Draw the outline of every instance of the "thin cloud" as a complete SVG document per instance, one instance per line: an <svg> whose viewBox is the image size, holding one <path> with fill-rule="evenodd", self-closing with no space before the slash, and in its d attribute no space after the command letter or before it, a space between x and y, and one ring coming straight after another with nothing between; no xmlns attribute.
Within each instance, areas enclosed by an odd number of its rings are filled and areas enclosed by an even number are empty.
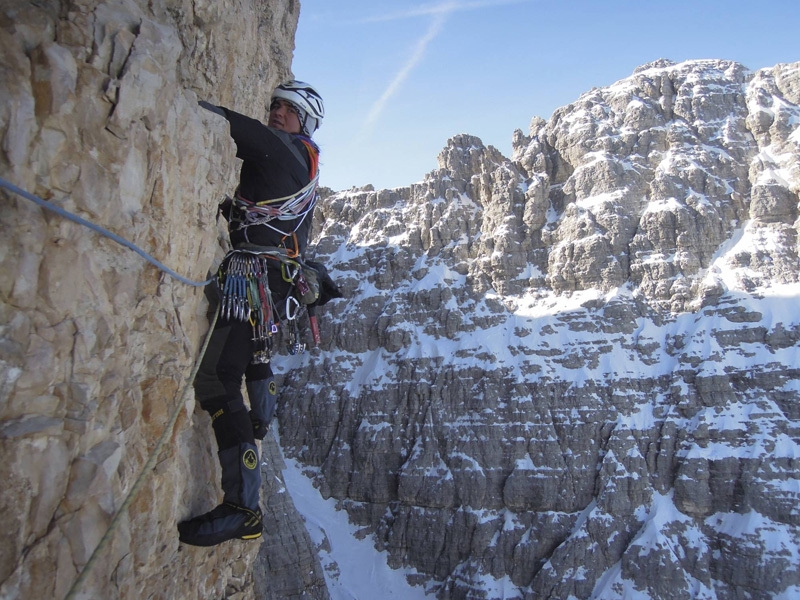
<svg viewBox="0 0 800 600"><path fill-rule="evenodd" d="M362 127L362 136L367 135L382 113L387 103L397 92L405 82L411 72L423 58L429 45L440 33L447 19L457 5L454 1L443 5L439 7L449 7L449 10L442 10L432 13L434 18L423 37L419 39L411 55L398 72L378 100L374 103L369 112Z"/></svg>
<svg viewBox="0 0 800 600"><path fill-rule="evenodd" d="M417 42L411 55L399 70L383 93L372 106L367 115L361 129L360 138L367 137L380 117L389 101L401 88L414 68L419 64L424 57L430 44L440 33L451 14L457 12L497 7L507 5L531 2L535 0L475 0L465 1L451 0L431 5L421 6L390 14L362 19L358 23L366 23L387 22L424 16L434 17L425 33Z"/></svg>
<svg viewBox="0 0 800 600"><path fill-rule="evenodd" d="M534 0L474 0L472 1L458 2L456 1L416 7L394 13L362 18L355 22L361 24L396 21L424 16L445 15L449 15L455 12L466 11L497 7L507 5L526 3L532 2Z"/></svg>

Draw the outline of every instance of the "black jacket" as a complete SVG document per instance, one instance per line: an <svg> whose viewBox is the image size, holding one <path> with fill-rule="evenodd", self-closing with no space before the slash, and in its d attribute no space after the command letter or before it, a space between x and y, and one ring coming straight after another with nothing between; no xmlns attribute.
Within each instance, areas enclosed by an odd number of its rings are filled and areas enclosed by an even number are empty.
<svg viewBox="0 0 800 600"><path fill-rule="evenodd" d="M243 161L240 173L238 194L246 200L257 202L288 196L297 192L311 182L311 159L308 148L299 137L267 126L259 121L220 106L230 124L230 133L237 147L237 157ZM275 219L270 222L271 226L280 229L283 233L279 233L266 226L250 226L246 231L230 229L231 244L236 247L246 242L261 246L286 247L304 254L313 216L309 213L297 229L297 220L282 221ZM290 234L296 227L297 249Z"/></svg>

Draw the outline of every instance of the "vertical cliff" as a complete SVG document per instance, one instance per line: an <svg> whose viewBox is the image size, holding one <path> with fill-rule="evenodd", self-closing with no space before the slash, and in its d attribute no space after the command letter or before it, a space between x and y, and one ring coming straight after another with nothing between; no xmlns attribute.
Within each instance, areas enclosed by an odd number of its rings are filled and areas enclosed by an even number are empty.
<svg viewBox="0 0 800 600"><path fill-rule="evenodd" d="M181 396L207 326L203 290L176 281L114 242L45 211L18 196L3 192L0 222L0 464L0 516L5 534L0 550L0 598L64 598L83 570L164 434L167 439L128 510L115 523L105 550L91 565L77 597L221 598L243 596L252 586L251 567L260 545L236 542L211 550L179 546L175 526L179 520L218 503L219 477L207 417L195 411L192 393ZM234 148L224 124L196 106L203 99L262 116L272 87L288 76L300 4L296 0L180 1L93 0L28 2L0 1L0 177L127 239L184 276L203 281L222 251L215 219L217 203L235 182Z"/></svg>

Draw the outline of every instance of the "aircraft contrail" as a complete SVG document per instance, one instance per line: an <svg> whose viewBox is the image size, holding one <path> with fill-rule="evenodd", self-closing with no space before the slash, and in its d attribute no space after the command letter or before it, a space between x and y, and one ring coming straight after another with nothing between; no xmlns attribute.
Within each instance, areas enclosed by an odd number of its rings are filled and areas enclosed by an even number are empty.
<svg viewBox="0 0 800 600"><path fill-rule="evenodd" d="M368 136L371 129L382 113L387 103L400 89L412 71L424 57L429 45L439 34L450 15L456 12L529 2L534 0L479 0L465 1L451 0L432 5L422 6L395 13L362 19L358 23L368 23L385 22L422 16L432 16L433 20L424 35L417 42L411 55L396 74L381 96L373 103L361 128L360 137Z"/></svg>
<svg viewBox="0 0 800 600"><path fill-rule="evenodd" d="M413 53L397 73L378 100L372 106L362 127L362 132L366 133L378 119L388 101L400 88L416 65L422 60L431 41L435 39L441 31L448 17L452 11L448 12L435 12L435 17L423 37L419 39L415 46Z"/></svg>
<svg viewBox="0 0 800 600"><path fill-rule="evenodd" d="M454 12L458 12L499 6L532 2L534 0L473 0L475 1L455 2L447 2L436 4L416 7L393 13L363 18L357 21L359 23L368 23L383 22L407 19L417 17L435 15L444 13L449 15Z"/></svg>

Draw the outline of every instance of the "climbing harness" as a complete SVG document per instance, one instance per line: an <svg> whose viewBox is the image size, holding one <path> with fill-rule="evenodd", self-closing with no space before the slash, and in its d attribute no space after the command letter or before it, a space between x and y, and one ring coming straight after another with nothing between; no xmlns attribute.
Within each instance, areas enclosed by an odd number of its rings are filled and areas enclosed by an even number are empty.
<svg viewBox="0 0 800 600"><path fill-rule="evenodd" d="M290 354L301 354L306 348L300 341L297 319L302 304L311 304L318 298L319 290L317 284L316 270L292 256L283 248L251 247L232 250L224 257L217 274L217 283L222 295L220 307L221 318L251 323L253 330L253 340L256 346L253 363L269 362L273 336L278 332L280 317L271 293L268 278L270 265L280 264L282 279L294 286L294 293L287 296L283 307L286 320L287 349Z"/></svg>
<svg viewBox="0 0 800 600"><path fill-rule="evenodd" d="M0 177L0 185L34 203L71 221L86 227L102 235L135 252L162 271L185 284L196 287L203 287L214 281L213 277L203 281L193 281L180 275L131 242L109 231L66 210L36 196L12 184Z"/></svg>

